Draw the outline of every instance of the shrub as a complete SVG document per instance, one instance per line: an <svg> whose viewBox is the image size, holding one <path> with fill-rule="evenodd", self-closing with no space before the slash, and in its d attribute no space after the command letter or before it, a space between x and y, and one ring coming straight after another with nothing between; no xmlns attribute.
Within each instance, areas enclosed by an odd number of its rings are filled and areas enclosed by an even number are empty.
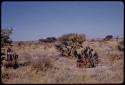
<svg viewBox="0 0 125 85"><path fill-rule="evenodd" d="M69 57L74 57L75 56L74 53L76 49L80 46L82 46L82 44L86 39L86 38L84 34L70 33L71 34L67 34L60 37L59 38L58 40L61 42L59 45L56 45L57 49L59 49L61 51L61 55Z"/></svg>
<svg viewBox="0 0 125 85"><path fill-rule="evenodd" d="M48 43L55 42L57 39L55 37L48 37L45 39L39 39L39 42L50 42Z"/></svg>
<svg viewBox="0 0 125 85"><path fill-rule="evenodd" d="M46 42L55 42L56 40L56 38L54 37L48 37L47 39L46 37Z"/></svg>
<svg viewBox="0 0 125 85"><path fill-rule="evenodd" d="M64 35L59 38L60 41L65 42L65 41L68 42L68 41L74 43L78 43L76 42L80 43L84 42L86 39L85 35L83 34L72 33Z"/></svg>
<svg viewBox="0 0 125 85"><path fill-rule="evenodd" d="M20 46L24 45L24 44L21 40L19 43L18 41L18 46Z"/></svg>
<svg viewBox="0 0 125 85"><path fill-rule="evenodd" d="M108 35L103 39L106 40L110 40L114 37L112 35Z"/></svg>
<svg viewBox="0 0 125 85"><path fill-rule="evenodd" d="M39 41L38 39L39 43L44 42L46 40L44 39L39 39Z"/></svg>

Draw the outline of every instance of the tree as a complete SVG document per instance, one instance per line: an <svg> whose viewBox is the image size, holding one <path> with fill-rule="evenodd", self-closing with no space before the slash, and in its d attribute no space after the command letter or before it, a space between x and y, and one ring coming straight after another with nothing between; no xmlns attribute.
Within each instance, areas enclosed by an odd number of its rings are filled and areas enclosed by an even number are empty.
<svg viewBox="0 0 125 85"><path fill-rule="evenodd" d="M9 28L11 29L1 29L1 47L3 47L7 45L12 43L12 40L10 38L10 34L12 34L13 28Z"/></svg>

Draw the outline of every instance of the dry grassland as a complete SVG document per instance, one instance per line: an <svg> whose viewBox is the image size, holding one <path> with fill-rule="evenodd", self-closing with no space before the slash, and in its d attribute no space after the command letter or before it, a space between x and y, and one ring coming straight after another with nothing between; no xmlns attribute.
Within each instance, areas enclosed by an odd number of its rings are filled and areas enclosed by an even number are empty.
<svg viewBox="0 0 125 85"><path fill-rule="evenodd" d="M93 68L80 68L76 67L76 59L74 58L69 58L63 57L59 55L59 51L55 48L54 43L39 43L21 46L15 45L13 47L14 51L19 55L19 59L18 60L20 65L19 68L15 69L9 68L2 68L1 71L2 72L1 74L2 82L7 84L9 83L13 84L22 83L29 83L33 84L33 83L37 84L38 83L42 84L49 83L62 83L67 84L71 83L75 84L82 83L82 84L89 83L122 83L124 78L123 76L124 74L124 70L123 72L124 66L124 53L123 51L119 51L117 47L119 43L117 42L120 42L115 40L105 41L100 41L96 40L94 41L85 41L83 44L83 46L88 46L88 45L92 48L96 50L99 56L99 58L100 62L99 62L98 66L97 66Z"/></svg>

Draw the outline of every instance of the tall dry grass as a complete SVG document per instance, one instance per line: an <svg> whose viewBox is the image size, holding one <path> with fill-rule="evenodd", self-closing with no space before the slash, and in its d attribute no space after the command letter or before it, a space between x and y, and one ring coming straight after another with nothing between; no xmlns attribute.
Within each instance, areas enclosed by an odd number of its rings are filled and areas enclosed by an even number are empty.
<svg viewBox="0 0 125 85"><path fill-rule="evenodd" d="M124 56L123 51L119 51L117 47L118 46L118 42L114 40L110 41L102 42L104 41L98 41L94 40L96 41L86 41L82 44L85 46L87 46L89 45L90 47L95 49L99 55L99 59L101 59L102 60L98 63L100 64L94 68L77 68L76 65L76 59L74 58L68 59L70 58L60 57L58 52L54 46L55 45L47 43L42 43L28 46L26 45L23 47L14 47L15 51L19 54L19 64L24 64L24 66L21 66L17 69L2 69L2 80L4 83L21 84L19 83L42 84L44 83L49 84L55 83L60 84L84 84L88 84L92 83L96 84L105 83L122 83L124 78L123 76L124 72L123 70L124 68Z"/></svg>

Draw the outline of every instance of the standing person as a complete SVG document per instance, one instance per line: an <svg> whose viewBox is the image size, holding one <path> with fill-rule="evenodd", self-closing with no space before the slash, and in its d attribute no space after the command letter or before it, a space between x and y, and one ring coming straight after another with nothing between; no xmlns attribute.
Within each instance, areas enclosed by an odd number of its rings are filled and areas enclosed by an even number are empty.
<svg viewBox="0 0 125 85"><path fill-rule="evenodd" d="M14 52L13 59L13 68L15 69L19 66L18 63L18 55L15 53Z"/></svg>
<svg viewBox="0 0 125 85"><path fill-rule="evenodd" d="M7 52L7 61L11 61L12 63L13 58L13 54L12 45L8 47Z"/></svg>

